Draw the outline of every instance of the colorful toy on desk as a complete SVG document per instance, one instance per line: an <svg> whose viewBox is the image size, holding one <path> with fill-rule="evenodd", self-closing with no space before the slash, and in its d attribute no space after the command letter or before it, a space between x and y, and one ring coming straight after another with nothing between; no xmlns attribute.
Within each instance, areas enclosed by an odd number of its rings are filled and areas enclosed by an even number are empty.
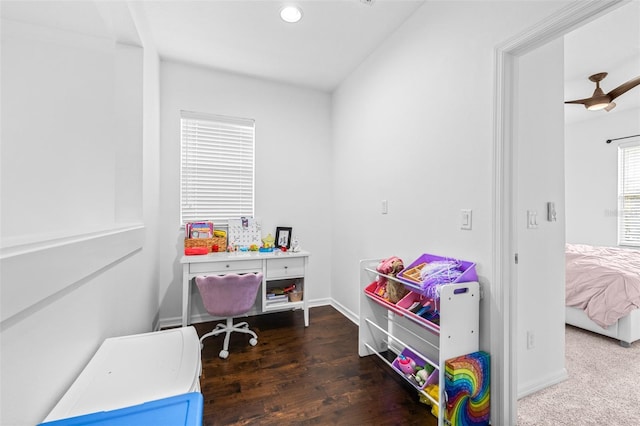
<svg viewBox="0 0 640 426"><path fill-rule="evenodd" d="M269 233L266 237L262 238L262 243L263 243L262 247L267 248L273 248L275 243L275 238Z"/></svg>
<svg viewBox="0 0 640 426"><path fill-rule="evenodd" d="M204 255L208 254L208 248L206 247L189 247L184 249L184 254L189 256L190 255Z"/></svg>

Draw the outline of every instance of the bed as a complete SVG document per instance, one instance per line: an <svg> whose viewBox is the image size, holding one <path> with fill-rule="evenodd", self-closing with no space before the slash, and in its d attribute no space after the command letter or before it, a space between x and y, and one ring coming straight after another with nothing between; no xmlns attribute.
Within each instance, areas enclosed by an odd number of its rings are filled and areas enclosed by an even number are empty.
<svg viewBox="0 0 640 426"><path fill-rule="evenodd" d="M566 304L565 323L619 340L622 346L628 347L635 341L640 339L640 250L593 246L582 244L566 244Z"/></svg>

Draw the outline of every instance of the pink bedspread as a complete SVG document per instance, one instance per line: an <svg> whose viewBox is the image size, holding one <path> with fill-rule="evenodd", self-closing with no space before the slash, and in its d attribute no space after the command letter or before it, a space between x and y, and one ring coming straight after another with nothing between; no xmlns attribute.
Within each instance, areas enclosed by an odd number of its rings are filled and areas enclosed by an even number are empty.
<svg viewBox="0 0 640 426"><path fill-rule="evenodd" d="M640 308L640 250L609 247L597 247L580 244L566 244L566 305L583 309L594 322L605 328L611 325L634 309Z"/></svg>

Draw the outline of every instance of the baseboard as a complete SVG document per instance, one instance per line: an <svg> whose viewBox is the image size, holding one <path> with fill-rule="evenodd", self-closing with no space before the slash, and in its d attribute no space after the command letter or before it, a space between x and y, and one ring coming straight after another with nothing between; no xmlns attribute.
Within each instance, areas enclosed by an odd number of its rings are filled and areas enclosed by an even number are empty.
<svg viewBox="0 0 640 426"><path fill-rule="evenodd" d="M341 304L333 299L331 299L331 306L333 307L350 320L355 324L359 326L359 315L357 315L353 312L345 307Z"/></svg>
<svg viewBox="0 0 640 426"><path fill-rule="evenodd" d="M568 374L567 369L563 368L559 371L543 376L537 380L528 382L528 383L519 384L518 389L517 399L519 399L544 389L564 381L568 379Z"/></svg>
<svg viewBox="0 0 640 426"><path fill-rule="evenodd" d="M169 328L180 327L182 323L182 319L180 315L179 317L172 317L160 319L154 329L159 330ZM212 316L206 313L200 313L196 314L192 314L190 318L190 324L197 324L197 323L221 320L222 318ZM307 307L311 308L321 306L331 305L335 307L332 299L328 298L320 299L310 300ZM248 312L246 316L258 315L262 314L254 309ZM342 310L343 315L347 316ZM313 322L311 318L309 322ZM338 307L335 308L340 311Z"/></svg>

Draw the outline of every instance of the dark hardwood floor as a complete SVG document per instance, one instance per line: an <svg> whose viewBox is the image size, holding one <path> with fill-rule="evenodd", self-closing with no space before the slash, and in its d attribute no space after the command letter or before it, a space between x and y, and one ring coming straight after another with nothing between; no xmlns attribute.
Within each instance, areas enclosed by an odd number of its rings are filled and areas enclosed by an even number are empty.
<svg viewBox="0 0 640 426"><path fill-rule="evenodd" d="M302 311L290 311L261 315L247 318L251 328L258 333L258 346L250 347L248 335L232 333L229 349L230 355L225 361L217 355L222 347L223 336L205 338L202 352L203 374L201 385L204 398L204 425L285 425L296 424L319 425L437 425L437 420L430 412L430 407L419 402L416 391L376 356L360 358L358 354L358 327L329 305L310 309L310 326L305 329ZM194 324L200 336L212 330L217 322Z"/></svg>

